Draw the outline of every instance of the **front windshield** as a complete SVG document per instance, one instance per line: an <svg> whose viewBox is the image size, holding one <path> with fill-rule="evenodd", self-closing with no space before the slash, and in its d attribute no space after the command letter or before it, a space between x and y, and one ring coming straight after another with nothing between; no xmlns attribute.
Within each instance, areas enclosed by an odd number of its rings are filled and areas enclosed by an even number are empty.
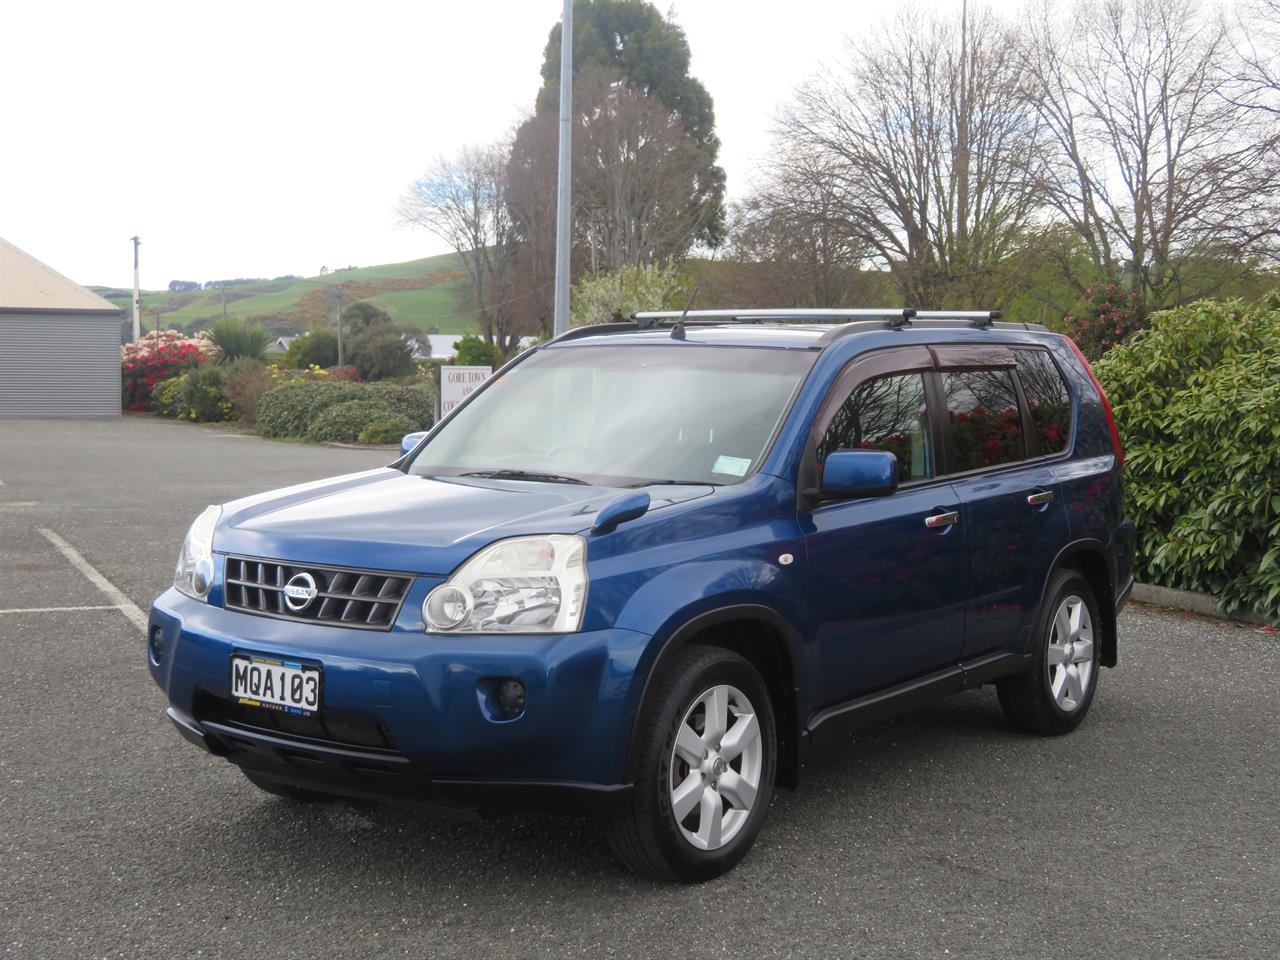
<svg viewBox="0 0 1280 960"><path fill-rule="evenodd" d="M569 482L579 481L618 486L658 482L737 483L756 466L814 357L810 350L673 344L669 346L585 345L541 350L495 380L445 424L413 460L407 471L417 475L487 475Z"/></svg>

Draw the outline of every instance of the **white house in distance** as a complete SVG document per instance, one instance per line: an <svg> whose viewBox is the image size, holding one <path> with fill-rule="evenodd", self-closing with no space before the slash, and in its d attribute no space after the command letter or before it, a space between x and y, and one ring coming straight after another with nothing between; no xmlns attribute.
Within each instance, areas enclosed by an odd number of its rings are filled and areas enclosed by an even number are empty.
<svg viewBox="0 0 1280 960"><path fill-rule="evenodd" d="M0 416L120 416L121 409L120 309L0 238Z"/></svg>
<svg viewBox="0 0 1280 960"><path fill-rule="evenodd" d="M414 351L415 357L420 359L451 360L456 356L455 343L466 334L425 334L414 338L410 338L409 342ZM535 342L536 338L529 336L520 339L518 346L520 350L526 349ZM429 354L422 348L429 344ZM428 341L425 345L422 340Z"/></svg>

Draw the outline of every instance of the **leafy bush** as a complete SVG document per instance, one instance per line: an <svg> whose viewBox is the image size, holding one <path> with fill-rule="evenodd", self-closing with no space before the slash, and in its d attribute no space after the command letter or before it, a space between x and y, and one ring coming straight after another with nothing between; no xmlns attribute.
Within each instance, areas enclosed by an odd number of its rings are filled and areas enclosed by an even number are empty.
<svg viewBox="0 0 1280 960"><path fill-rule="evenodd" d="M216 422L228 419L232 415L233 407L224 390L225 375L219 367L212 365L202 365L188 370L157 385L152 395L152 410L166 416L196 422Z"/></svg>
<svg viewBox="0 0 1280 960"><path fill-rule="evenodd" d="M1226 609L1247 608L1280 619L1280 293L1273 292L1256 303L1204 301L1149 317L1149 327L1104 355L1095 371L1108 392L1124 442L1128 509L1138 528L1137 572L1141 579L1173 587L1206 590Z"/></svg>
<svg viewBox="0 0 1280 960"><path fill-rule="evenodd" d="M342 312L343 321L347 329L355 333L376 325L389 324L393 321L391 315L371 300L362 300L349 304Z"/></svg>
<svg viewBox="0 0 1280 960"><path fill-rule="evenodd" d="M270 371L260 363L248 358L242 358L229 365L226 371L225 384L225 393L233 408L234 413L246 421L253 422L257 408L263 396L275 387L276 383Z"/></svg>
<svg viewBox="0 0 1280 960"><path fill-rule="evenodd" d="M223 370L215 365L203 365L189 370L180 379L184 381L177 394L177 418L197 422L217 422L229 419L234 408L224 392L225 378Z"/></svg>
<svg viewBox="0 0 1280 960"><path fill-rule="evenodd" d="M611 322L625 319L636 311L683 308L687 304L691 286L689 279L675 263L656 263L637 266L627 266L611 272L584 277L571 291L570 326Z"/></svg>
<svg viewBox="0 0 1280 960"><path fill-rule="evenodd" d="M326 368L336 365L338 360L337 340L335 335L326 330L315 330L297 337L289 343L283 358L284 365L292 370L305 370L312 366Z"/></svg>
<svg viewBox="0 0 1280 960"><path fill-rule="evenodd" d="M247 358L265 363L266 357L266 349L273 339L271 333L264 326L249 323L239 318L227 317L216 321L210 326L209 339L215 348L219 363L229 363L243 358Z"/></svg>
<svg viewBox="0 0 1280 960"><path fill-rule="evenodd" d="M359 383L364 381L358 369L350 365L342 367L335 366L327 369L328 374L336 379Z"/></svg>
<svg viewBox="0 0 1280 960"><path fill-rule="evenodd" d="M399 418L409 422L412 426L408 432L427 428L434 422L434 391L420 386L404 386L392 384L371 384L366 387L366 394L368 398L382 403L395 411Z"/></svg>
<svg viewBox="0 0 1280 960"><path fill-rule="evenodd" d="M1093 283L1088 289L1075 314L1063 318L1062 331L1071 337L1090 360L1098 359L1107 351L1143 327L1138 298L1113 283L1103 284Z"/></svg>
<svg viewBox="0 0 1280 960"><path fill-rule="evenodd" d="M180 391L186 386L185 373L169 378L157 383L151 393L150 408L153 412L170 417L178 417L178 400Z"/></svg>
<svg viewBox="0 0 1280 960"><path fill-rule="evenodd" d="M153 331L122 347L122 402L125 409L138 411L150 408L152 390L160 383L206 360L210 354L206 341L188 337L179 330Z"/></svg>
<svg viewBox="0 0 1280 960"><path fill-rule="evenodd" d="M355 366L364 380L369 381L381 380L413 373L417 370L412 351L403 334L388 323L376 323L352 335L346 347L346 361Z"/></svg>
<svg viewBox="0 0 1280 960"><path fill-rule="evenodd" d="M408 421L401 418L394 418L389 420L380 420L371 423L361 430L357 438L358 442L364 444L398 444L406 434L413 432L417 429Z"/></svg>
<svg viewBox="0 0 1280 960"><path fill-rule="evenodd" d="M389 406L375 400L357 399L343 402L330 406L318 414L306 432L307 439L317 442L355 442L363 430L377 422L395 420L396 414Z"/></svg>
<svg viewBox="0 0 1280 960"><path fill-rule="evenodd" d="M455 355L454 363L463 366L486 366L495 367L499 365L499 356L495 347L478 336L471 333L454 342Z"/></svg>
<svg viewBox="0 0 1280 960"><path fill-rule="evenodd" d="M360 385L326 378L322 380L298 380L285 383L263 396L256 410L256 429L264 437L301 437L307 435L308 429L320 412L333 405L364 397L364 388Z"/></svg>

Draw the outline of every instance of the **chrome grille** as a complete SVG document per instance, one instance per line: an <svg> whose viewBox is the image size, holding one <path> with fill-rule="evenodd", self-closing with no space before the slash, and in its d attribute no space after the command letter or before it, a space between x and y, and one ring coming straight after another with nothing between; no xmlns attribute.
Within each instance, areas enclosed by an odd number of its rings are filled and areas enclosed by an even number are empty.
<svg viewBox="0 0 1280 960"><path fill-rule="evenodd" d="M224 577L224 607L265 616L365 629L390 630L414 577L405 574L307 564L291 564L263 559L227 556ZM286 600L285 586L301 574L308 575L315 584L316 596L298 609L292 609Z"/></svg>

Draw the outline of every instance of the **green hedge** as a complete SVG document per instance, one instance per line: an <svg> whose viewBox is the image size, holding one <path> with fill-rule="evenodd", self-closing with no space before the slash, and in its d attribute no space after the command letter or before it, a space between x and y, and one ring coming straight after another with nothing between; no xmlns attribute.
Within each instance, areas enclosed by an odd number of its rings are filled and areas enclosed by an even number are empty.
<svg viewBox="0 0 1280 960"><path fill-rule="evenodd" d="M427 387L389 384L360 384L337 380L288 382L267 393L258 404L256 418L257 432L266 437L303 437L341 442L356 441L356 434L345 436L345 423L321 426L321 419L332 407L358 401L376 404L384 415L376 419L409 423L406 433L430 427L434 419L434 396ZM344 434L341 438L331 436L335 431ZM374 421L368 419L361 427Z"/></svg>
<svg viewBox="0 0 1280 960"><path fill-rule="evenodd" d="M379 420L370 423L361 430L357 438L358 442L364 444L392 444L399 445L404 436L416 430L408 420L398 417L387 420Z"/></svg>
<svg viewBox="0 0 1280 960"><path fill-rule="evenodd" d="M365 398L363 385L343 381L298 381L286 383L267 393L259 402L256 414L256 429L263 437L305 437L312 423L322 411L329 407L346 401Z"/></svg>
<svg viewBox="0 0 1280 960"><path fill-rule="evenodd" d="M384 383L365 384L367 398L386 404L411 425L410 432L427 428L434 422L434 392L423 386L406 386Z"/></svg>
<svg viewBox="0 0 1280 960"><path fill-rule="evenodd" d="M1108 392L1124 442L1127 505L1138 529L1138 579L1167 586L1210 592L1225 609L1247 608L1280 619L1280 293L1272 293L1258 301L1200 302L1149 317L1149 326L1107 353L1096 365L1096 373Z"/></svg>
<svg viewBox="0 0 1280 960"><path fill-rule="evenodd" d="M357 399L336 404L325 409L316 418L307 430L306 438L314 442L355 442L362 431L372 424L394 419L397 414L388 406L376 400Z"/></svg>

